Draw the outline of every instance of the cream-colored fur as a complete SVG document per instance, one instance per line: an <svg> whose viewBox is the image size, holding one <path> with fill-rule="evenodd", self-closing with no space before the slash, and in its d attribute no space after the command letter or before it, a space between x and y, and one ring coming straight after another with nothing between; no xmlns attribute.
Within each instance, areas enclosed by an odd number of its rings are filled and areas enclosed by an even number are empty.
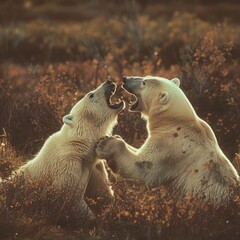
<svg viewBox="0 0 240 240"><path fill-rule="evenodd" d="M115 90L116 85L108 81L89 93L73 107L69 115L66 115L63 119L64 124L59 132L56 132L47 139L42 148L35 158L29 161L18 170L18 172L23 172L25 178L33 180L41 180L45 178L52 177L53 184L57 189L63 189L68 197L73 199L73 207L76 217L81 218L81 217L94 218L94 215L88 206L85 201L85 197L97 196L105 197L108 199L113 197L113 193L108 183L108 176L104 165L101 160L97 159L95 151L95 146L100 138L107 134L111 134L113 127L117 122L117 116L124 106L124 104L120 104L117 109L109 107L108 99Z"/></svg>
<svg viewBox="0 0 240 240"><path fill-rule="evenodd" d="M105 137L100 140L96 149L98 156L107 160L110 167L125 178L133 179L149 186L158 186L161 184L168 184L178 190L183 194L189 193L194 196L205 197L210 201L219 202L223 202L228 200L233 186L239 185L239 177L236 170L221 150L214 134L210 126L204 121L198 117L191 104L181 89L179 88L180 82L177 78L170 80L158 77L147 76L149 77L128 77L124 79L123 87L133 94L138 98L138 103L131 105L131 110L141 112L143 116L147 121L148 137L143 145L138 150L128 145L124 140L118 137Z"/></svg>

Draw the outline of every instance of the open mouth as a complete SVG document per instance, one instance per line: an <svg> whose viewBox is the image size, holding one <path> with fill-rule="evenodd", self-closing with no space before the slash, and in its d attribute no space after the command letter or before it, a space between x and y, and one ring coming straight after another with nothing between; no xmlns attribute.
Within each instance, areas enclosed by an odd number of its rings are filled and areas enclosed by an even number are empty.
<svg viewBox="0 0 240 240"><path fill-rule="evenodd" d="M132 102L130 102L130 108L129 109L133 111L137 109L139 105L139 100L136 96L136 100Z"/></svg>
<svg viewBox="0 0 240 240"><path fill-rule="evenodd" d="M113 83L108 85L106 90L105 93L106 102L109 108L114 109L122 109L124 106L124 102L122 100L118 99L119 100L115 103L112 103L111 101L111 97L112 97L116 90L116 84Z"/></svg>
<svg viewBox="0 0 240 240"><path fill-rule="evenodd" d="M129 110L133 111L137 109L139 106L139 100L131 88L125 83L123 83L122 86L126 91L133 95L134 95L135 99L136 98L135 100L130 102L130 106Z"/></svg>

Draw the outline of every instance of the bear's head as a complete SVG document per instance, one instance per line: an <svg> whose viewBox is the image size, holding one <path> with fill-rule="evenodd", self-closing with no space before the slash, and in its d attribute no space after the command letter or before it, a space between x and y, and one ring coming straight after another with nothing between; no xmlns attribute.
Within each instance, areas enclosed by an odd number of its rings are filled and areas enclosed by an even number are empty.
<svg viewBox="0 0 240 240"><path fill-rule="evenodd" d="M151 76L142 77L134 76L135 77L129 76L131 77L123 77L123 88L132 94L136 95L136 101L132 103L130 107L130 111L137 111L141 112L144 117L148 118L151 116L158 116L164 118L172 119L177 117L179 119L187 120L187 118L195 118L195 112L186 96L179 87L180 85L180 81L177 77L170 80L161 77Z"/></svg>
<svg viewBox="0 0 240 240"><path fill-rule="evenodd" d="M97 136L101 135L110 134L114 125L117 123L117 117L120 112L124 107L125 105L124 101L120 101L115 104L111 103L111 97L116 90L116 84L109 80L107 80L96 89L86 94L72 109L69 114L63 117L64 127L68 129L73 130L75 134L79 135L88 134L93 131Z"/></svg>

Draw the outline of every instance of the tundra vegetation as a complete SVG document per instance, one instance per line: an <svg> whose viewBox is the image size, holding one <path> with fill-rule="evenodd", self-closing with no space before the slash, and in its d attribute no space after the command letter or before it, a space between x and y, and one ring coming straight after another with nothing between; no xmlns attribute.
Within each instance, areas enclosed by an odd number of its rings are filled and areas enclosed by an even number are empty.
<svg viewBox="0 0 240 240"><path fill-rule="evenodd" d="M0 175L2 179L7 177L40 149L47 137L60 128L62 118L82 96L108 78L120 85L123 75L151 75L162 76L170 79L177 76L181 79L182 87L199 115L211 125L224 152L232 161L237 170L240 171L240 157L239 153L240 139L240 20L239 15L240 5L235 1L209 1L174 1L136 1L117 1L118 4L102 0L94 1L54 0L48 1L30 0L12 1L2 0L0 6ZM162 187L151 189L126 181L112 179L116 198L114 204L106 209L93 223L69 221L68 216L71 210L64 207L70 199L61 198L62 194L51 189L51 178L48 182L28 183L23 187L20 179L11 179L0 187L0 239L9 239L130 239L240 239L240 197L238 188L228 205L215 205L202 202L187 195L179 199L176 191ZM114 134L119 134L131 145L138 147L146 140L145 123L138 114L124 111L119 115L119 123L114 130ZM121 96L128 102L133 98L120 89L116 95ZM64 221L58 219L60 213L67 217ZM94 208L94 200L88 200Z"/></svg>

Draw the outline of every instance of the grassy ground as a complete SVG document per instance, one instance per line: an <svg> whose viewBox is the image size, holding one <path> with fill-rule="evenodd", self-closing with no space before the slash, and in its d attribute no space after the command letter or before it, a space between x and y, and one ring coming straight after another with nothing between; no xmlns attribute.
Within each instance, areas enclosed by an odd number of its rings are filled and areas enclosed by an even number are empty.
<svg viewBox="0 0 240 240"><path fill-rule="evenodd" d="M60 128L62 116L67 113L79 98L109 77L120 85L122 75L156 75L169 78L177 76L182 80L182 86L195 108L198 114L210 124L217 136L220 146L240 171L239 146L240 142L240 102L239 45L240 31L238 10L240 5L222 3L217 5L167 4L138 4L134 1L126 1L117 8L112 3L105 1L68 2L57 1L36 1L4 1L0 3L0 133L0 177L6 177L15 169L37 152L47 137ZM94 223L88 224L67 221L58 223L53 206L60 209L62 202L55 198L60 195L38 184L22 189L17 183L13 183L0 191L0 239L165 239L239 239L240 231L240 200L237 192L228 206L214 206L198 202L189 196L181 200L163 187L151 190L121 181L114 185L116 197L114 208L108 208ZM125 112L119 116L119 123L114 132L122 136L129 143L139 147L146 138L145 124L138 114ZM128 101L129 97L119 89L119 93Z"/></svg>

